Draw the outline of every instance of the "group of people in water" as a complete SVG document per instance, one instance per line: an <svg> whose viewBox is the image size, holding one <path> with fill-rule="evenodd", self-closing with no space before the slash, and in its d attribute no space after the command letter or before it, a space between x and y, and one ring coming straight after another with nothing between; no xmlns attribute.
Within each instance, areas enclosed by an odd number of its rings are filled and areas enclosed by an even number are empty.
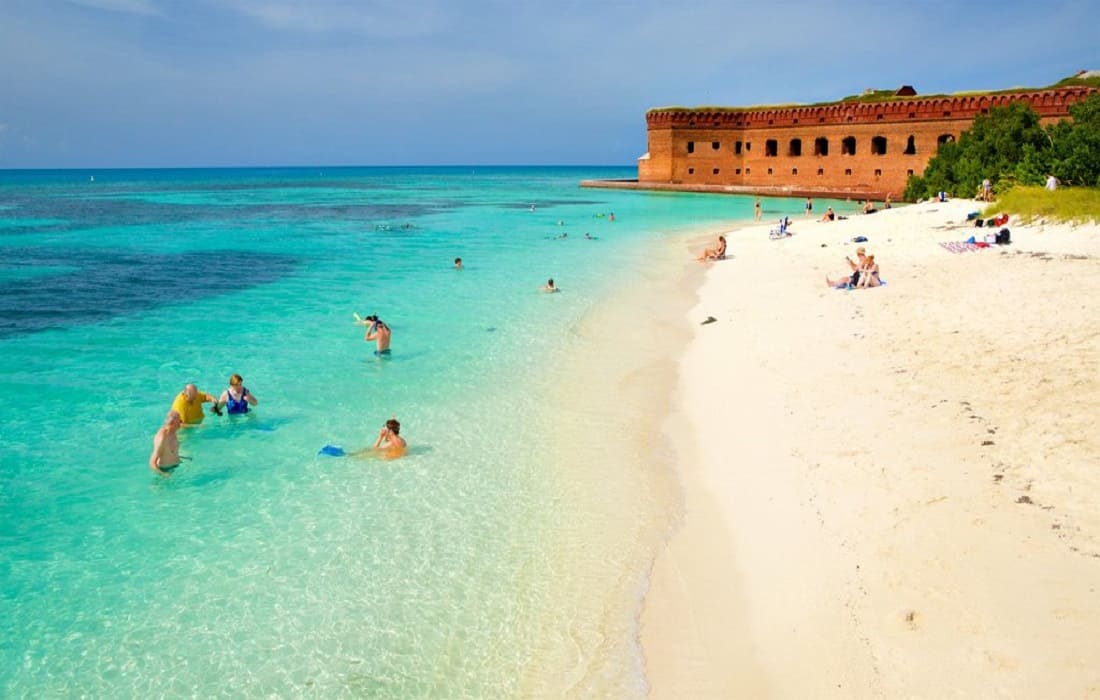
<svg viewBox="0 0 1100 700"><path fill-rule="evenodd" d="M152 452L149 459L149 467L158 474L167 475L178 466L181 461L177 431L182 427L200 424L205 418L203 404L211 403L214 414L221 416L223 407L228 415L246 415L250 408L258 405L258 398L244 385L242 375L234 373L229 379L229 386L218 397L199 390L195 384L189 382L175 398L162 426L154 436Z"/></svg>

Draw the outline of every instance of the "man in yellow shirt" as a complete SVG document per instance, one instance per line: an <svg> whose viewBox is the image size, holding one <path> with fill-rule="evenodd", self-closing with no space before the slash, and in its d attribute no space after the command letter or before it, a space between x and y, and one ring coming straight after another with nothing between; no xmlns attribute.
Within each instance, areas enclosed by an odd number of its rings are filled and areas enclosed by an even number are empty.
<svg viewBox="0 0 1100 700"><path fill-rule="evenodd" d="M192 425L201 423L204 418L202 403L210 402L214 404L213 411L220 416L220 410L217 405L217 397L207 393L199 391L195 384L187 384L184 389L175 399L170 410L176 411L180 416L184 425Z"/></svg>

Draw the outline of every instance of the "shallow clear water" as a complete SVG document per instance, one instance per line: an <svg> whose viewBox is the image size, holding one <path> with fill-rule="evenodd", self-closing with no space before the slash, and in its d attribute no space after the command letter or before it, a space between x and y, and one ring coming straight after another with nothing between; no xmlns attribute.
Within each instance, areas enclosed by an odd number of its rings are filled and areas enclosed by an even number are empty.
<svg viewBox="0 0 1100 700"><path fill-rule="evenodd" d="M4 695L294 695L396 697L511 697L534 694L640 696L646 690L633 628L652 552L676 515L660 440L636 438L652 394L635 391L645 352L608 357L609 337L627 316L668 266L666 244L680 232L751 216L752 199L579 189L581 178L630 177L630 168L367 168L0 173L0 571L0 688ZM181 434L182 466L169 478L157 478L146 466L153 434L185 382L217 395L233 372L241 373L261 404L243 419L213 417ZM318 456L321 446L366 447L389 416L400 418L411 454L395 462ZM380 314L394 328L392 360L372 358L351 312ZM768 200L768 214L799 213L801 201ZM553 296L536 292L549 276L564 290Z"/></svg>

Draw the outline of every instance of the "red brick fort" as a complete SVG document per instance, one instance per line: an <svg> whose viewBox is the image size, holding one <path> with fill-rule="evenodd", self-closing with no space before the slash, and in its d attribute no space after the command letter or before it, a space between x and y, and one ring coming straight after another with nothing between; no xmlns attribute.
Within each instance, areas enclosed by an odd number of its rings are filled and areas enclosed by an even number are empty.
<svg viewBox="0 0 1100 700"><path fill-rule="evenodd" d="M647 111L648 152L638 159L638 182L584 182L584 186L599 186L802 196L806 195L881 199L888 194L899 200L910 175L920 175L941 144L958 139L978 115L1015 102L1028 102L1045 124L1069 117L1068 107L1098 90L1081 85L1012 92L920 97L908 86L879 101L849 100L817 105L737 108L660 108Z"/></svg>

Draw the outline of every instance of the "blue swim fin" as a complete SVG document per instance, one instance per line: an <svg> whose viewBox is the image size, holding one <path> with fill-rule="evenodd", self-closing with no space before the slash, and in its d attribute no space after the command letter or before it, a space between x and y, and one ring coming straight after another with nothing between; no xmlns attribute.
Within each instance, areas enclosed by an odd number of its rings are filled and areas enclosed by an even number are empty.
<svg viewBox="0 0 1100 700"><path fill-rule="evenodd" d="M340 457L345 456L345 451L341 447L329 444L327 444L319 450L318 454L321 455L336 457Z"/></svg>

